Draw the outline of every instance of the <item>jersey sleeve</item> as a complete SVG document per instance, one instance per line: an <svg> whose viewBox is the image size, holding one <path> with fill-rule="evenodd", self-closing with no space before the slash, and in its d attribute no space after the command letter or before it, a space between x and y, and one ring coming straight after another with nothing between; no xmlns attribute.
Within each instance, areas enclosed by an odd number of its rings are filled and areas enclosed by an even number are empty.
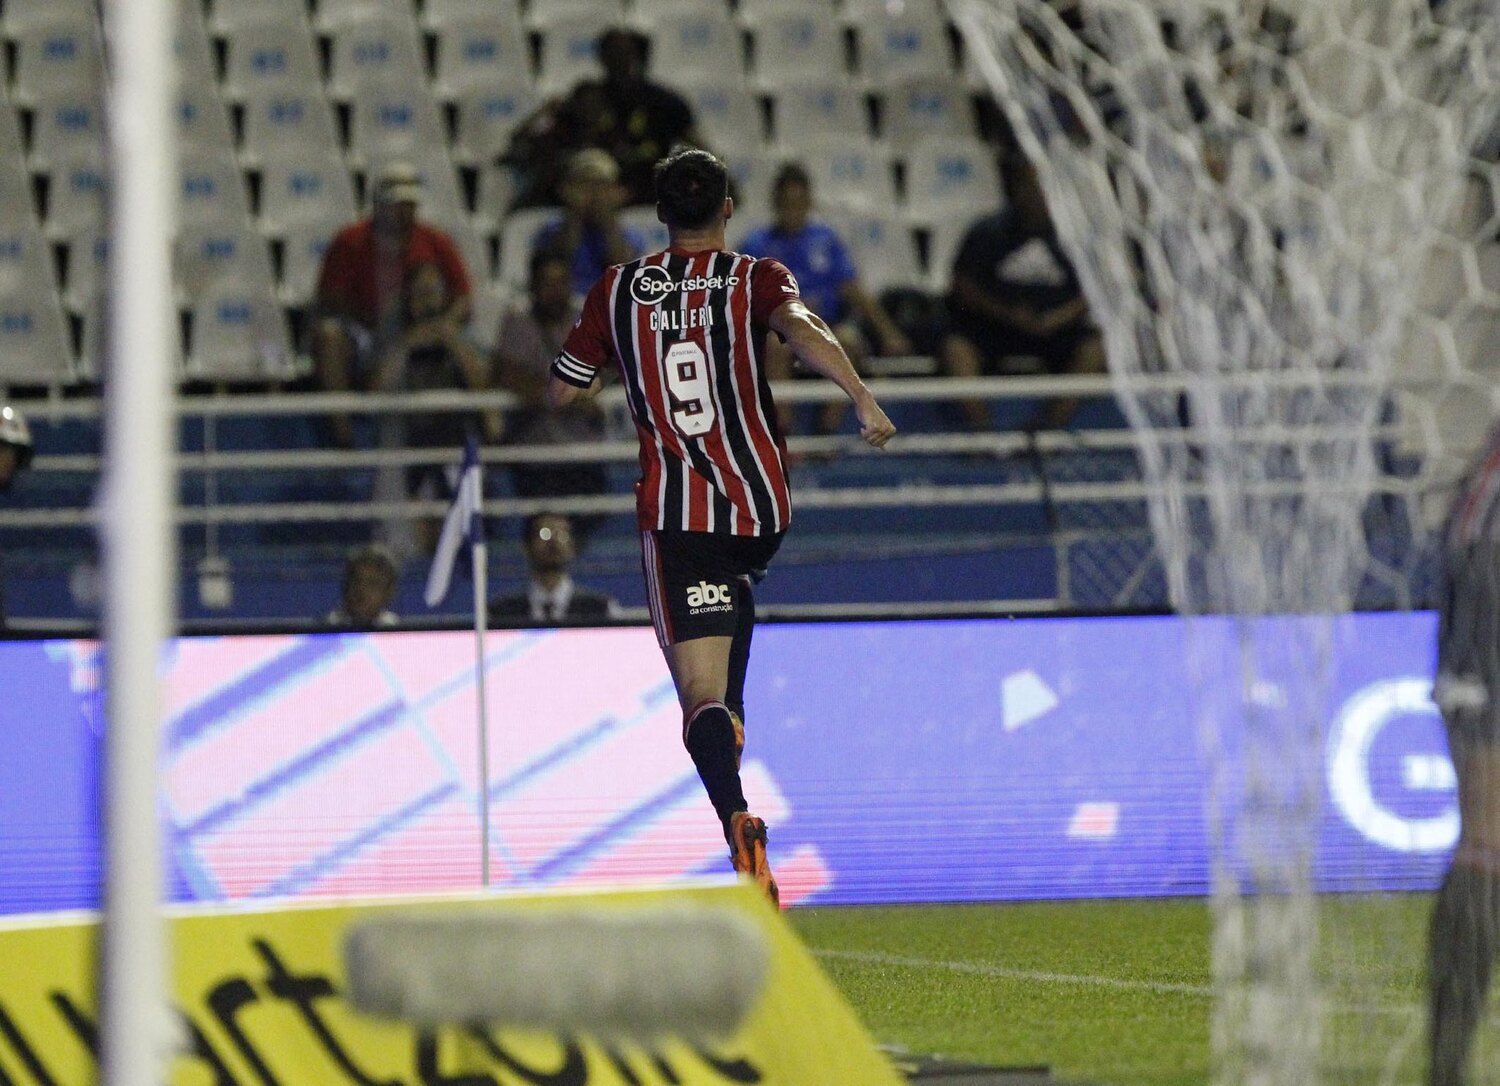
<svg viewBox="0 0 1500 1086"><path fill-rule="evenodd" d="M612 342L608 309L608 284L613 276L606 275L598 280L588 293L582 311L551 368L552 375L568 384L582 388L590 387L598 369L610 360L612 353Z"/></svg>
<svg viewBox="0 0 1500 1086"><path fill-rule="evenodd" d="M751 271L751 313L753 322L765 324L775 310L788 301L800 299L800 289L795 278L785 265L774 259L767 258L757 260Z"/></svg>

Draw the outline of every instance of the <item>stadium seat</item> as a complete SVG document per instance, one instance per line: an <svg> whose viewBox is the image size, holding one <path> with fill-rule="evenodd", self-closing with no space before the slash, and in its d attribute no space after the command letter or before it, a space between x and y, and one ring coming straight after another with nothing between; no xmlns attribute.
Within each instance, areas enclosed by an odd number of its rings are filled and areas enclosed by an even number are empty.
<svg viewBox="0 0 1500 1086"><path fill-rule="evenodd" d="M841 78L823 79L813 77L803 81L790 81L779 87L772 97L772 109L774 121L774 144L791 155L828 134L867 136L869 132L868 115L863 97Z"/></svg>
<svg viewBox="0 0 1500 1086"><path fill-rule="evenodd" d="M177 112L179 147L185 150L219 150L233 153L234 139L230 126L228 113L219 95L217 84L212 82L190 83L184 80L177 89Z"/></svg>
<svg viewBox="0 0 1500 1086"><path fill-rule="evenodd" d="M736 205L735 218L747 221L762 221L768 216L770 205L770 189L776 173L786 159L782 151L768 148L754 148L749 150L729 152L726 156L726 164L729 169Z"/></svg>
<svg viewBox="0 0 1500 1086"><path fill-rule="evenodd" d="M277 237L303 228L309 223L350 222L357 216L354 188L347 167L335 147L316 148L291 148L289 153L268 156L264 161L260 189L260 227L266 233Z"/></svg>
<svg viewBox="0 0 1500 1086"><path fill-rule="evenodd" d="M934 136L912 144L907 157L906 181L908 214L915 223L933 223L952 216L974 215L974 209L993 205L1002 190L993 148L976 138Z"/></svg>
<svg viewBox="0 0 1500 1086"><path fill-rule="evenodd" d="M482 16L454 17L436 31L437 55L434 90L441 98L456 99L473 92L498 87L530 86L532 79L529 43L517 17L513 24Z"/></svg>
<svg viewBox="0 0 1500 1086"><path fill-rule="evenodd" d="M306 306L314 297L323 259L335 233L350 221L341 217L331 217L323 222L305 220L285 230L282 239L281 278L279 296L285 305Z"/></svg>
<svg viewBox="0 0 1500 1086"><path fill-rule="evenodd" d="M512 295L503 284L492 282L477 284L473 297L473 306L468 328L468 337L484 352L492 351L497 341L497 334L500 320Z"/></svg>
<svg viewBox="0 0 1500 1086"><path fill-rule="evenodd" d="M518 191L517 176L512 167L492 162L478 168L475 220L489 230L496 231L514 201Z"/></svg>
<svg viewBox="0 0 1500 1086"><path fill-rule="evenodd" d="M915 236L909 225L899 217L886 212L853 212L834 208L824 216L848 247L864 286L873 294L895 286L926 287L926 280L922 272Z"/></svg>
<svg viewBox="0 0 1500 1086"><path fill-rule="evenodd" d="M59 9L46 19L30 23L11 37L15 52L12 94L16 100L25 103L49 96L61 90L101 89L105 82L105 67L98 20L92 11L78 12L65 7Z"/></svg>
<svg viewBox="0 0 1500 1086"><path fill-rule="evenodd" d="M313 26L321 33L334 35L369 21L378 21L393 16L399 16L414 20L415 14L413 0L314 0Z"/></svg>
<svg viewBox="0 0 1500 1086"><path fill-rule="evenodd" d="M650 43L651 69L676 86L679 82L714 77L724 86L735 86L744 81L742 49L739 29L730 18L725 8L703 7L695 13L685 12L650 26L646 30Z"/></svg>
<svg viewBox="0 0 1500 1086"><path fill-rule="evenodd" d="M180 195L176 211L179 224L185 228L208 222L217 222L229 219L248 221L249 207L244 178L234 157L224 153L186 151L179 158Z"/></svg>
<svg viewBox="0 0 1500 1086"><path fill-rule="evenodd" d="M322 85L320 65L316 55L312 32L304 17L246 22L227 37L224 91L231 99L245 99L261 93L266 88L282 89L293 88L321 92Z"/></svg>
<svg viewBox="0 0 1500 1086"><path fill-rule="evenodd" d="M338 148L340 144L337 126L332 108L319 88L293 87L259 87L246 97L243 106L243 158L251 165L306 148L324 151Z"/></svg>
<svg viewBox="0 0 1500 1086"><path fill-rule="evenodd" d="M293 375L295 362L286 317L273 294L247 283L225 281L205 290L192 309L191 338L192 348L184 369L185 377L218 380L281 378Z"/></svg>
<svg viewBox="0 0 1500 1086"><path fill-rule="evenodd" d="M558 217L560 209L554 207L525 208L510 214L503 223L500 238L500 263L498 279L512 290L526 291L533 240L541 228Z"/></svg>
<svg viewBox="0 0 1500 1086"><path fill-rule="evenodd" d="M15 38L36 26L54 22L59 18L68 19L82 15L96 16L97 11L96 0L6 0L0 13L0 24L6 37Z"/></svg>
<svg viewBox="0 0 1500 1086"><path fill-rule="evenodd" d="M667 20L704 15L728 15L731 5L724 0L634 0L630 10L632 24L644 29L658 25Z"/></svg>
<svg viewBox="0 0 1500 1086"><path fill-rule="evenodd" d="M103 102L97 88L58 88L34 101L31 138L30 165L33 172L47 172L58 154L83 144L98 148L102 154L106 141L106 121Z"/></svg>
<svg viewBox="0 0 1500 1086"><path fill-rule="evenodd" d="M423 25L435 31L440 31L454 21L473 19L483 19L508 27L512 26L524 31L524 25L521 20L519 0L427 0L422 9Z"/></svg>
<svg viewBox="0 0 1500 1086"><path fill-rule="evenodd" d="M0 383L57 383L72 377L73 363L66 324L57 293L49 244L31 220L0 221Z"/></svg>
<svg viewBox="0 0 1500 1086"><path fill-rule="evenodd" d="M901 17L922 19L942 23L947 17L942 0L843 0L842 15L845 22L853 26L879 18Z"/></svg>
<svg viewBox="0 0 1500 1086"><path fill-rule="evenodd" d="M67 237L67 271L65 288L62 297L67 308L78 313L85 313L105 286L110 242L108 230L103 225L97 225Z"/></svg>
<svg viewBox="0 0 1500 1086"><path fill-rule="evenodd" d="M453 154L459 162L479 164L489 163L505 150L514 131L539 105L538 94L527 84L497 84L473 88L456 95L457 131Z"/></svg>
<svg viewBox="0 0 1500 1086"><path fill-rule="evenodd" d="M755 28L765 20L787 14L812 14L815 18L832 23L838 22L839 0L739 0L736 12L738 20L748 28Z"/></svg>
<svg viewBox="0 0 1500 1086"><path fill-rule="evenodd" d="M358 97L366 87L378 84L385 85L401 81L426 85L426 72L415 22L409 8L404 12L371 9L359 20L339 26L332 39L329 92L332 97L348 100Z"/></svg>
<svg viewBox="0 0 1500 1086"><path fill-rule="evenodd" d="M965 214L939 220L927 226L928 236L926 274L929 289L936 294L946 293L951 285L953 264L966 233L976 219L995 210L997 203L993 200L987 205L976 205Z"/></svg>
<svg viewBox="0 0 1500 1086"><path fill-rule="evenodd" d="M904 147L927 136L938 135L974 137L977 133L973 104L968 94L956 80L950 77L919 77L903 80L888 87L882 98L882 134L897 147Z"/></svg>
<svg viewBox="0 0 1500 1086"><path fill-rule="evenodd" d="M528 5L527 21L531 28L545 32L579 19L600 19L607 25L624 25L627 21L623 0L532 0Z"/></svg>
<svg viewBox="0 0 1500 1086"><path fill-rule="evenodd" d="M815 4L803 7L769 10L753 24L752 52L755 81L764 89L774 90L782 83L804 78L812 72L832 79L848 72L842 29L831 16L825 16Z"/></svg>
<svg viewBox="0 0 1500 1086"><path fill-rule="evenodd" d="M0 222L9 222L19 218L33 222L37 221L30 174L26 168L21 130L16 112L0 91Z"/></svg>
<svg viewBox="0 0 1500 1086"><path fill-rule="evenodd" d="M305 0L214 0L208 17L209 24L215 34L222 36L233 36L245 27L268 22L307 22L308 10Z"/></svg>
<svg viewBox="0 0 1500 1086"><path fill-rule="evenodd" d="M370 84L350 105L350 153L356 164L397 159L410 161L419 164L437 158L448 162L446 129L438 108L425 81L404 80L391 83Z"/></svg>
<svg viewBox="0 0 1500 1086"><path fill-rule="evenodd" d="M898 205L890 159L884 149L863 137L826 135L808 143L803 163L811 176L815 197L822 207L864 210L885 210Z"/></svg>
<svg viewBox="0 0 1500 1086"><path fill-rule="evenodd" d="M179 86L217 86L219 77L214 52L200 7L196 4L184 4L178 6L178 18L173 45Z"/></svg>
<svg viewBox="0 0 1500 1086"><path fill-rule="evenodd" d="M580 80L599 78L602 74L597 55L597 42L603 32L619 23L619 16L608 10L609 4L599 8L589 6L571 14L549 19L543 32L537 88L544 97L564 93Z"/></svg>
<svg viewBox="0 0 1500 1086"><path fill-rule="evenodd" d="M228 282L242 288L269 291L274 290L274 279L267 247L248 219L229 216L222 219L203 221L181 228L176 239L174 264L177 295L190 306L207 293Z"/></svg>
<svg viewBox="0 0 1500 1086"><path fill-rule="evenodd" d="M684 81L673 86L684 96L694 110L695 126L698 132L713 148L729 148L742 146L749 138L756 146L764 142L764 127L760 105L754 94L743 86L722 84L713 78L701 78L695 81Z"/></svg>
<svg viewBox="0 0 1500 1086"><path fill-rule="evenodd" d="M92 143L79 142L62 148L52 157L46 201L46 230L52 237L68 237L80 231L101 227L105 221L109 186L108 162L102 147Z"/></svg>
<svg viewBox="0 0 1500 1086"><path fill-rule="evenodd" d="M911 77L952 77L954 69L947 29L941 20L918 16L887 16L870 18L855 25L860 61L861 77L872 86L886 86Z"/></svg>

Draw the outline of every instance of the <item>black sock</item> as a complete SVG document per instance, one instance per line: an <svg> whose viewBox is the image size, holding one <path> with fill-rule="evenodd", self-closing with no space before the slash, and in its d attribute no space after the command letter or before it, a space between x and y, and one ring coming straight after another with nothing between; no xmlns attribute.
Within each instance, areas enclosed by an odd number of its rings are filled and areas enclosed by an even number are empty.
<svg viewBox="0 0 1500 1086"><path fill-rule="evenodd" d="M739 595L737 611L737 623L731 644L725 706L739 717L742 723L745 719L744 698L744 689L755 622L755 610L753 592L749 578L742 578L735 587Z"/></svg>
<svg viewBox="0 0 1500 1086"><path fill-rule="evenodd" d="M1453 866L1444 880L1432 915L1429 950L1430 1019L1429 1024L1430 1058L1429 1086L1460 1086L1467 1081L1467 1063L1474 1036L1484 1011L1500 936L1500 875L1472 867Z"/></svg>
<svg viewBox="0 0 1500 1086"><path fill-rule="evenodd" d="M695 707L684 726L684 743L691 756L710 800L723 825L727 841L732 814L748 809L738 771L734 731L728 710L721 701L707 701Z"/></svg>

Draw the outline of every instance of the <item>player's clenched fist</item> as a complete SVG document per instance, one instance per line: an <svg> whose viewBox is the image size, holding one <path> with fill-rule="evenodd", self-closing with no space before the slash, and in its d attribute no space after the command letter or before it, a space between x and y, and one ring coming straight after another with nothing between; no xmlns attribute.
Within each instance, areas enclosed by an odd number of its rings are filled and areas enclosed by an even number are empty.
<svg viewBox="0 0 1500 1086"><path fill-rule="evenodd" d="M855 407L860 424L860 431L862 439L872 446L878 448L883 448L896 432L896 428L872 396L863 398Z"/></svg>

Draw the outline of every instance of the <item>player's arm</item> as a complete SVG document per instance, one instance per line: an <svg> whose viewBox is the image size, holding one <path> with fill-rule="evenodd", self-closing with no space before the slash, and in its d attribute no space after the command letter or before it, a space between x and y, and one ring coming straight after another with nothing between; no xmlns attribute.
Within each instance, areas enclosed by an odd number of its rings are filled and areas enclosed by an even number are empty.
<svg viewBox="0 0 1500 1086"><path fill-rule="evenodd" d="M588 387L581 387L569 383L559 378L555 373L549 377L546 394L548 404L555 409L565 408L581 401L590 400L597 396L605 384L605 377L602 372L595 375Z"/></svg>
<svg viewBox="0 0 1500 1086"><path fill-rule="evenodd" d="M603 366L612 356L612 343L610 335L606 283L611 277L607 274L590 290L579 318L567 337L558 356L552 365L546 388L546 400L553 409L564 408L584 400L592 400L604 386L606 378Z"/></svg>
<svg viewBox="0 0 1500 1086"><path fill-rule="evenodd" d="M872 446L882 449L895 433L895 428L855 370L827 323L813 312L799 299L792 299L782 304L771 313L768 323L771 329L780 335L803 365L836 383L853 402L860 424L862 438Z"/></svg>

